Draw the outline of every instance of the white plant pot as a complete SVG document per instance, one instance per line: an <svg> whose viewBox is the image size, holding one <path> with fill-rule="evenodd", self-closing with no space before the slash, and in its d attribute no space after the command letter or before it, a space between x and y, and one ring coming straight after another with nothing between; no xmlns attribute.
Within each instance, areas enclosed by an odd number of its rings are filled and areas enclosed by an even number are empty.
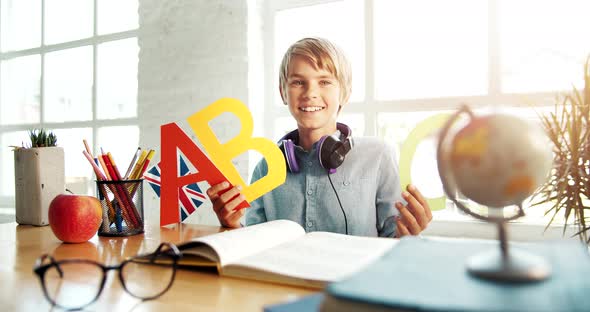
<svg viewBox="0 0 590 312"><path fill-rule="evenodd" d="M15 198L16 222L20 224L24 224L40 226L48 225L48 210L50 202L58 195L65 192L65 171L64 150L60 147L43 147L41 148L21 148L14 151L15 169Z"/></svg>

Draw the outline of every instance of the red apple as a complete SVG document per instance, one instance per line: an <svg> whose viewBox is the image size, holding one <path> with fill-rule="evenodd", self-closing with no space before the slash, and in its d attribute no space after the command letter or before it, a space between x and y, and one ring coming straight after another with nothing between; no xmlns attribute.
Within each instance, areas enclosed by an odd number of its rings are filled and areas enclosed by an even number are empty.
<svg viewBox="0 0 590 312"><path fill-rule="evenodd" d="M77 243L86 242L97 233L102 221L102 209L100 201L96 198L91 196L62 194L56 196L50 204L48 211L48 216L50 227L57 238L66 243Z"/></svg>

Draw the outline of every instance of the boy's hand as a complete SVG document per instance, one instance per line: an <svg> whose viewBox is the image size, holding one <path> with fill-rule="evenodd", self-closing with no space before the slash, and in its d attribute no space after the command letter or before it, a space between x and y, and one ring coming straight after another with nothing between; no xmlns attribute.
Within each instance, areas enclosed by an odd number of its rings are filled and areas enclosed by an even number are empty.
<svg viewBox="0 0 590 312"><path fill-rule="evenodd" d="M240 192L242 188L238 185L224 192L223 191L227 189L230 186L228 182L222 182L209 188L206 192L213 205L213 209L216 214L221 225L225 227L236 228L241 226L240 221L241 217L244 215L245 209L235 210L233 209L246 199Z"/></svg>
<svg viewBox="0 0 590 312"><path fill-rule="evenodd" d="M407 235L417 235L425 229L433 217L429 206L425 199L416 187L411 184L407 186L407 191L402 192L402 196L408 204L405 207L400 201L395 204L400 213L397 223L397 232L396 237L401 237Z"/></svg>

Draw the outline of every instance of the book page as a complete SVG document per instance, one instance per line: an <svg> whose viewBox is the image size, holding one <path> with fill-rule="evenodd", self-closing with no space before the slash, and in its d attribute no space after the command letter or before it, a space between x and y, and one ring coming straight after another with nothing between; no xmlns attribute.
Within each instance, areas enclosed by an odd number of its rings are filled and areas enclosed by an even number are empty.
<svg viewBox="0 0 590 312"><path fill-rule="evenodd" d="M305 231L298 223L287 220L276 220L255 225L196 238L187 244L179 246L184 254L189 254L202 256L218 262L222 266L228 263L237 261L238 259L258 253L264 250L295 239L305 235Z"/></svg>
<svg viewBox="0 0 590 312"><path fill-rule="evenodd" d="M277 279L276 275L324 283L334 281L344 278L368 265L394 246L398 241L397 239L353 236L324 232L312 232L296 240L285 243L245 258L240 259L225 266L222 270L223 275L246 276L253 278L253 272L246 273L246 271L254 271L260 275L261 280ZM272 273L273 278L264 278L265 272ZM291 283L289 278L284 282Z"/></svg>

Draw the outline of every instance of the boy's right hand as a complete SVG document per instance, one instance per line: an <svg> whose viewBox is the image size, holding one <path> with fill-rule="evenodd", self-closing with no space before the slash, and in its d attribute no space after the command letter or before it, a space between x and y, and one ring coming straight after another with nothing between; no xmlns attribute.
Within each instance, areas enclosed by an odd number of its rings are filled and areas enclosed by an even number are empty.
<svg viewBox="0 0 590 312"><path fill-rule="evenodd" d="M240 193L241 189L239 185L225 191L231 185L227 182L223 182L216 185L211 186L206 192L213 205L213 209L217 216L221 226L233 228L241 227L240 220L243 215L244 215L245 209L234 210L239 204L245 200L245 196Z"/></svg>

